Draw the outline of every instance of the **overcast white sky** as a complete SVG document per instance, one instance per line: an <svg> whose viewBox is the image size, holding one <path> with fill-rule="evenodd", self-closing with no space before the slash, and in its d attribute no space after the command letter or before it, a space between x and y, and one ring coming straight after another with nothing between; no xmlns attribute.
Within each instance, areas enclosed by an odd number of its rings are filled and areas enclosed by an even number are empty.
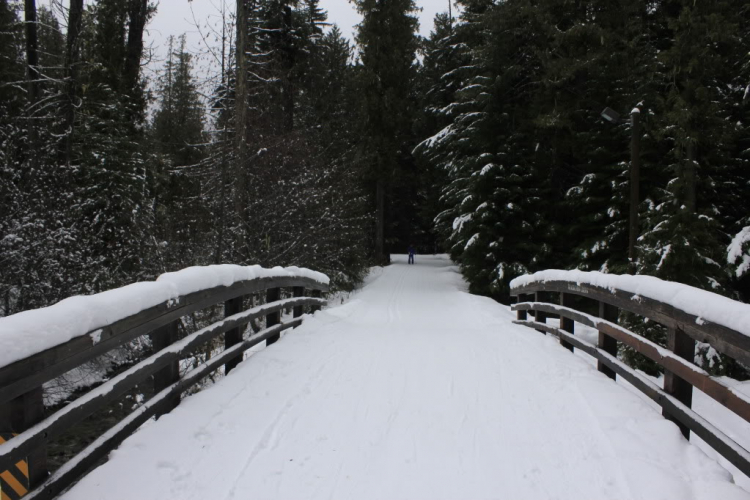
<svg viewBox="0 0 750 500"><path fill-rule="evenodd" d="M227 12L233 12L235 8L234 0L181 0L160 0L156 15L149 25L148 40L158 46L170 35L178 35L184 32L188 34L190 47L197 50L201 38L192 19L195 18L204 29L205 23L216 24L220 16L221 8L223 2ZM346 36L353 40L354 27L361 19L350 2L346 0L320 0L321 7L328 12L330 21L338 25ZM448 0L416 0L416 4L423 10L419 13L420 23L420 33L426 37L432 29L434 16L439 12L448 11Z"/></svg>
<svg viewBox="0 0 750 500"><path fill-rule="evenodd" d="M234 0L158 0L157 13L148 25L145 40L146 46L151 48L152 59L144 69L149 77L154 77L156 72L162 68L166 53L166 40L171 35L177 36L186 33L188 51L194 54L194 71L202 87L208 92L214 85L211 80L217 75L217 59L206 46L220 47L221 27L221 13L223 7L228 15L234 12L236 5ZM320 0L321 7L328 12L329 21L338 25L344 35L353 41L355 25L362 20L349 0ZM420 34L428 36L433 26L433 19L437 13L448 11L448 0L414 0L419 9ZM49 5L53 2L62 3L66 8L70 0L38 0L39 5ZM87 5L92 0L84 0Z"/></svg>

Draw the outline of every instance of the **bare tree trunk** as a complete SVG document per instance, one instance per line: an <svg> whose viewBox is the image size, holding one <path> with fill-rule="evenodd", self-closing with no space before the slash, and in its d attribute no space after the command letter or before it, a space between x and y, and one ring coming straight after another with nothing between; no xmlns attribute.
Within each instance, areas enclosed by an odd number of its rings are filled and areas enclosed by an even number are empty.
<svg viewBox="0 0 750 500"><path fill-rule="evenodd" d="M140 69L140 65L143 52L143 36L149 13L148 4L148 0L130 0L129 21L126 57L123 74L125 93L132 95L139 82Z"/></svg>
<svg viewBox="0 0 750 500"><path fill-rule="evenodd" d="M214 259L214 264L220 264L224 250L224 238L225 228L227 223L225 215L226 211L226 187L227 160L228 137L226 128L221 132L222 140L225 144L220 151L220 180L221 184L219 205L218 230ZM226 100L228 96L229 78L227 70L226 53L227 50L226 21L224 6L222 2L222 35L221 58L221 75L223 94L222 100Z"/></svg>
<svg viewBox="0 0 750 500"><path fill-rule="evenodd" d="M76 66L78 59L77 43L80 35L82 26L83 0L71 0L69 10L65 69L67 101L65 107L64 123L65 125L65 137L63 154L65 163L70 165L72 157L72 140L75 118L75 105L78 87L77 82L77 71Z"/></svg>
<svg viewBox="0 0 750 500"><path fill-rule="evenodd" d="M27 111L29 142L29 155L32 165L36 165L37 154L34 153L38 150L38 137L37 128L33 121L33 115L39 96L38 83L40 75L38 69L38 30L36 6L35 0L25 0L24 12L25 18L27 69L28 107Z"/></svg>
<svg viewBox="0 0 750 500"><path fill-rule="evenodd" d="M235 211L240 220L244 222L244 214L246 207L245 197L246 193L247 143L248 71L247 51L248 33L248 0L237 0L237 10L236 21L237 29L236 42L237 76L235 100L235 129L237 154L236 171L236 187L234 195Z"/></svg>
<svg viewBox="0 0 750 500"><path fill-rule="evenodd" d="M285 117L284 126L285 132L289 132L293 130L294 126L294 87L292 79L292 72L294 65L294 60L293 43L291 35L292 27L292 9L288 4L283 7L283 33L282 38L284 46L282 52L284 59L284 67L285 73L284 80L284 107Z"/></svg>
<svg viewBox="0 0 750 500"><path fill-rule="evenodd" d="M378 178L376 186L376 203L377 207L376 212L376 230L375 253L375 257L377 265L383 265L387 264L385 252L385 184L382 178Z"/></svg>

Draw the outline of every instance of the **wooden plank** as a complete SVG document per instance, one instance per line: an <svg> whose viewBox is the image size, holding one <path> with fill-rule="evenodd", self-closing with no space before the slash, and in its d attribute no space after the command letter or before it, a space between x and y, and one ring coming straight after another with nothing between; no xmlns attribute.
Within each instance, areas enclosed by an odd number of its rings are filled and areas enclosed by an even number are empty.
<svg viewBox="0 0 750 500"><path fill-rule="evenodd" d="M523 309L518 309L517 312L517 320L522 321L526 321L528 318L527 310ZM522 303L526 301L526 295L519 295L515 298L517 303Z"/></svg>
<svg viewBox="0 0 750 500"><path fill-rule="evenodd" d="M535 322L540 323L546 323L547 316L545 311L538 309L534 309L534 314ZM543 298L544 292L535 292L534 297L534 301L538 303L545 302ZM542 329L538 330L541 333L547 333Z"/></svg>
<svg viewBox="0 0 750 500"><path fill-rule="evenodd" d="M328 290L313 289L311 295L315 298L320 298L321 296L321 291L326 291ZM312 306L310 309L311 313L313 313L320 310L322 308L319 306Z"/></svg>
<svg viewBox="0 0 750 500"><path fill-rule="evenodd" d="M38 424L32 429L25 431L8 443L0 445L0 468L7 468L61 434L74 425L104 406L113 402L133 387L166 366L229 330L246 324L250 321L264 315L270 310L279 310L286 305L302 305L319 304L321 299L307 298L303 297L291 299L274 304L265 304L218 322L192 334L139 363L76 400ZM0 405L1 410L5 405Z"/></svg>
<svg viewBox="0 0 750 500"><path fill-rule="evenodd" d="M224 303L224 313L226 319L242 311L244 295L229 300ZM238 327L230 330L225 333L225 350L228 349L237 344L242 340L242 329ZM225 374L227 374L243 360L239 357L231 360L225 364Z"/></svg>
<svg viewBox="0 0 750 500"><path fill-rule="evenodd" d="M618 346L616 339L600 331L599 330L598 341L598 348L617 358ZM599 302L599 317L614 324L618 323L619 310L615 307L603 302ZM597 370L616 381L616 373L608 366L601 361L597 361Z"/></svg>
<svg viewBox="0 0 750 500"><path fill-rule="evenodd" d="M560 314L560 328L570 333L570 334L574 334L574 326L575 324L573 320ZM560 303L563 307L567 307L572 308L573 304L573 295L568 293L560 293ZM574 351L574 346L570 344L561 338L561 345L572 352Z"/></svg>
<svg viewBox="0 0 750 500"><path fill-rule="evenodd" d="M682 378L672 370L666 369L664 375L664 388L665 392L673 396L688 408L690 408L692 403L692 395L693 387L688 381ZM674 354L687 361L693 364L695 349L695 341L678 328L670 328L668 331L668 347ZM678 425L686 439L689 439L690 429L675 419L675 417L664 410L664 416Z"/></svg>
<svg viewBox="0 0 750 500"><path fill-rule="evenodd" d="M542 283L531 283L526 286L513 289L510 294L515 295L541 292L564 292L584 296L626 310L655 321L668 327L681 327L684 333L699 342L708 343L718 351L750 367L750 337L725 327L710 322L694 315L658 301L620 290L610 290L586 284L580 284L562 281L550 281Z"/></svg>
<svg viewBox="0 0 750 500"><path fill-rule="evenodd" d="M39 387L34 390L24 394L0 406L0 433L19 434L30 429L44 418L43 389ZM47 458L46 447L39 447L10 463L0 466L0 471L11 470L18 461L26 460L29 471L29 482L32 488L42 483L47 476ZM12 444L15 438L7 442Z"/></svg>
<svg viewBox="0 0 750 500"><path fill-rule="evenodd" d="M626 380L659 405L677 420L697 435L716 451L746 475L750 475L750 453L744 448L692 410L651 382L643 378L633 370L615 357L578 338L550 325L544 325L530 321L522 322L514 321L514 323L536 329L544 329L549 333L559 336L565 336L567 341L571 343L577 348L608 365L619 376Z"/></svg>
<svg viewBox="0 0 750 500"><path fill-rule="evenodd" d="M523 308L530 309L534 307L545 308L570 317L580 323L594 328L610 337L631 347L650 359L676 374L745 420L750 422L750 402L717 379L709 375L705 371L670 351L617 325L583 313L558 306L546 304L536 304L524 303L514 305L511 309ZM616 352L610 354L616 357Z"/></svg>
<svg viewBox="0 0 750 500"><path fill-rule="evenodd" d="M168 405L169 399L175 394L181 394L224 364L273 335L277 335L284 330L298 326L302 319L297 319L265 330L260 334L243 341L210 360L205 364L191 371L176 383L160 392L87 447L46 480L39 488L29 494L26 500L52 500L58 495L77 481L103 459L125 439L138 429L141 425Z"/></svg>
<svg viewBox="0 0 750 500"><path fill-rule="evenodd" d="M304 287L293 287L293 297L304 297L305 291ZM297 318L302 316L304 312L304 306L296 306L293 310L293 318Z"/></svg>
<svg viewBox="0 0 750 500"><path fill-rule="evenodd" d="M150 335L154 354L174 344L178 339L178 322L174 321L156 330ZM179 378L179 359L175 359L153 374L153 379L154 393L157 393L176 382ZM164 412L165 413L169 412L179 404L180 400L179 394L172 398ZM162 414L156 414L158 418Z"/></svg>
<svg viewBox="0 0 750 500"><path fill-rule="evenodd" d="M281 319L281 312L273 312L266 315L266 328L274 326L280 323ZM280 300L280 288L272 288L267 290L266 295L266 302L271 303ZM273 344L278 341L280 337L279 335L275 335L268 338L266 345L268 346Z"/></svg>
<svg viewBox="0 0 750 500"><path fill-rule="evenodd" d="M228 287L223 286L197 292L156 306L67 342L1 368L0 369L0 405L49 381L119 346L189 314L236 297L264 290L271 286L303 286L309 289L327 291L329 286L307 278L265 278L238 282ZM95 337L100 341L93 343Z"/></svg>

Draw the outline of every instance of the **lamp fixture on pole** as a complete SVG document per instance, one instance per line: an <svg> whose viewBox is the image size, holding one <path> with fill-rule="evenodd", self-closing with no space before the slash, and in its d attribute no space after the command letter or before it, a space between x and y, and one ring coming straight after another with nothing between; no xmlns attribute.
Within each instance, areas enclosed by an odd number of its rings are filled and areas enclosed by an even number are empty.
<svg viewBox="0 0 750 500"><path fill-rule="evenodd" d="M606 120L614 124L621 122L621 117L619 113L608 107L601 112L601 116Z"/></svg>

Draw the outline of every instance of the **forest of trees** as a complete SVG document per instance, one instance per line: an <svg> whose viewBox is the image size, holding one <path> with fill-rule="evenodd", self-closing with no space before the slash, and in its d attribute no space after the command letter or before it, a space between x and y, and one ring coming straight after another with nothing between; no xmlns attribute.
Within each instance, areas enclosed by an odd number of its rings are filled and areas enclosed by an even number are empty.
<svg viewBox="0 0 750 500"><path fill-rule="evenodd" d="M170 38L166 60L153 82L145 77L144 30L157 8L147 0L71 0L69 8L52 11L31 1L0 1L0 316L46 305L71 295L95 292L192 265L223 263L306 266L329 274L338 288L356 287L371 264L387 264L389 255L414 244L421 253L448 252L461 268L473 291L507 303L511 278L548 267L655 275L747 301L750 296L750 132L746 121L750 105L750 4L743 0L460 0L436 18L430 37L420 38L414 0L350 0L363 17L353 45L329 21L318 0L239 0L225 16L218 46L212 48L219 69L209 96L198 92L193 59L182 37ZM640 172L639 223L634 260L628 256L632 113L638 120ZM619 112L623 119L612 124L600 116L606 106ZM647 333L661 342L659 331Z"/></svg>
<svg viewBox="0 0 750 500"><path fill-rule="evenodd" d="M458 23L440 15L425 50L423 106L428 139L421 142L415 152L441 185L436 224L444 246L461 266L473 292L508 301L510 280L524 273L553 268L647 274L746 300L750 297L750 278L747 273L750 214L750 129L747 124L750 100L746 99L750 73L750 4L743 0L505 0L461 0L462 13ZM633 260L628 259L631 139L634 129L640 141L639 223ZM632 328L659 342L665 342L665 330L654 324L633 324ZM738 368L723 358L706 360L707 366L720 373L733 373ZM600 115L609 106L625 119L611 124ZM650 372L654 367L625 351L625 358ZM634 114L639 128L632 127L630 115Z"/></svg>
<svg viewBox="0 0 750 500"><path fill-rule="evenodd" d="M144 29L156 12L155 2L144 0L75 0L54 11L33 1L0 0L0 214L0 316L47 305L71 295L97 292L192 265L226 263L303 266L329 273L338 287L349 288L360 282L370 260L373 218L360 169L363 102L358 98L361 71L351 64L353 49L337 28L327 29L326 15L316 1L244 1L224 13L220 41L211 49L218 63L209 92L201 92L195 76L194 55L187 51L184 37L170 38L166 57L155 79L145 77Z"/></svg>
<svg viewBox="0 0 750 500"><path fill-rule="evenodd" d="M425 56L425 69L433 72L423 107L431 113L433 135L416 149L420 157L444 176L437 225L453 257L460 262L475 291L507 299L509 280L520 274L546 268L576 268L622 273L633 271L733 295L748 291L727 260L727 247L748 222L750 131L745 122L750 103L742 98L749 80L750 5L740 0L698 2L677 0L509 1L474 0L457 2L465 7L459 24L440 17ZM640 224L635 263L628 260L630 109L639 115L641 145ZM626 120L611 125L599 115L606 106L618 110Z"/></svg>

